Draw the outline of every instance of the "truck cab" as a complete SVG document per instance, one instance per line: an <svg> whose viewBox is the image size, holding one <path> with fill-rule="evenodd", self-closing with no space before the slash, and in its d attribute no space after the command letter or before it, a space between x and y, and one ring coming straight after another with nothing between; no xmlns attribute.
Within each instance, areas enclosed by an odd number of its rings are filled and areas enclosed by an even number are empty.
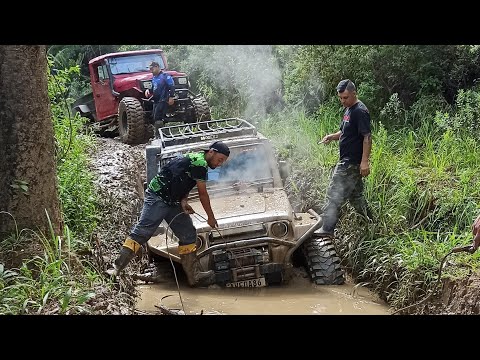
<svg viewBox="0 0 480 360"><path fill-rule="evenodd" d="M72 106L73 111L91 120L101 136L105 130L116 133L122 142L135 144L148 140L153 134L152 117L153 101L144 97L145 90L152 88L152 74L148 66L152 61L156 61L164 71L173 77L175 85L175 103L168 107L166 122L195 122L200 119L211 120L210 110L206 101L202 96L193 94L190 90L190 84L186 73L168 70L166 57L161 49L149 49L105 54L89 60L90 83L92 92L78 99Z"/></svg>

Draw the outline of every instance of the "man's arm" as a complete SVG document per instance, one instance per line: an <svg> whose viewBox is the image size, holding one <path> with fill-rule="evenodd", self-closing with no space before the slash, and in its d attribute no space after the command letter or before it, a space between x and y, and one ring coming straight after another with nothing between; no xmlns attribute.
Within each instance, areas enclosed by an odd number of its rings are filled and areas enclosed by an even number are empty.
<svg viewBox="0 0 480 360"><path fill-rule="evenodd" d="M362 158L360 166L360 172L363 178L369 175L370 171L369 161L372 145L372 140L370 132L369 134L365 135L363 139L363 147Z"/></svg>
<svg viewBox="0 0 480 360"><path fill-rule="evenodd" d="M187 192L187 195L181 199L181 206L183 210L186 214L193 214L194 212L193 208L189 205L187 201L188 199L189 194Z"/></svg>
<svg viewBox="0 0 480 360"><path fill-rule="evenodd" d="M200 201L208 217L207 222L212 228L214 228L218 227L218 224L213 213L211 206L209 197L206 186L206 182L204 181L198 181L197 179L197 187Z"/></svg>
<svg viewBox="0 0 480 360"><path fill-rule="evenodd" d="M339 131L338 132L331 134L326 135L319 143L327 144L333 140L337 140L338 141L342 133L343 132Z"/></svg>

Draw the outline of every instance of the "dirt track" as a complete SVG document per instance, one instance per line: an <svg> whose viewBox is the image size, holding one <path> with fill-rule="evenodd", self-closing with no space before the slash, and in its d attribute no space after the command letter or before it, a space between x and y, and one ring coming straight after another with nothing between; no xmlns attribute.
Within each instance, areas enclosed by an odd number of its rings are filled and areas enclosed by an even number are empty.
<svg viewBox="0 0 480 360"><path fill-rule="evenodd" d="M115 139L98 138L98 147L91 153L92 169L97 176L96 184L101 198L101 210L103 214L96 235L99 241L103 258L106 266L114 260L131 226L136 220L143 201L143 182L145 178L145 170L144 145L131 146L121 143ZM480 314L480 279L476 273L469 278L458 282L445 281L443 295L423 305L412 309L409 313L422 314ZM136 287L136 283L130 276L123 276L117 288L118 293L114 295L102 290L96 298L99 303L95 307L99 313L136 314L134 307L137 300L135 296L140 295ZM130 274L142 271L147 264L146 255L128 266L126 272Z"/></svg>

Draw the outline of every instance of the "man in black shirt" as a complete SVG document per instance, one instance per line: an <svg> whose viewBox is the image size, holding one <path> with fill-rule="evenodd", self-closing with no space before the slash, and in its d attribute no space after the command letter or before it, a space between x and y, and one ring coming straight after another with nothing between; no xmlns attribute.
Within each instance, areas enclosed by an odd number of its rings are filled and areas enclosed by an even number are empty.
<svg viewBox="0 0 480 360"><path fill-rule="evenodd" d="M363 194L363 177L369 176L370 170L369 159L372 145L370 121L370 116L367 108L357 97L355 84L350 79L344 79L337 85L337 92L340 100L345 109L339 131L335 133L326 135L320 143L327 144L333 140L340 140L340 159L335 168L327 193L327 201L323 209L322 218L323 222L322 227L315 232L317 235L328 236L333 236L335 227L338 220L339 210L347 199L357 211L368 218L372 219L371 213Z"/></svg>
<svg viewBox="0 0 480 360"><path fill-rule="evenodd" d="M194 212L192 207L187 203L189 192L197 185L199 199L208 217L207 222L210 227L215 229L218 225L212 210L206 186L208 168L214 169L222 165L227 159L230 153L229 147L221 141L217 141L201 151L187 153L172 160L160 169L159 173L151 180L146 191L143 207L139 221L134 225L123 245L119 255L114 264L114 268L107 271L111 276L117 276L133 258L142 245L150 239L163 220L166 220L173 232L179 239L178 252L190 286L207 286L214 282L214 271L200 272L199 265L196 255L196 230L189 215Z"/></svg>

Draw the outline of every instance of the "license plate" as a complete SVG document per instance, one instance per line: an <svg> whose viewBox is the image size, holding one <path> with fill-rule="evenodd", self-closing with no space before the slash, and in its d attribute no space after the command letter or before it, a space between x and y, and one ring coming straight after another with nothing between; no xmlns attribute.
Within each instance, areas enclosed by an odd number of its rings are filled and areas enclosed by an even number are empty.
<svg viewBox="0 0 480 360"><path fill-rule="evenodd" d="M240 281L235 282L226 284L226 287L231 287L235 288L240 287L264 287L266 286L266 282L264 277L260 277L260 278L253 279Z"/></svg>

